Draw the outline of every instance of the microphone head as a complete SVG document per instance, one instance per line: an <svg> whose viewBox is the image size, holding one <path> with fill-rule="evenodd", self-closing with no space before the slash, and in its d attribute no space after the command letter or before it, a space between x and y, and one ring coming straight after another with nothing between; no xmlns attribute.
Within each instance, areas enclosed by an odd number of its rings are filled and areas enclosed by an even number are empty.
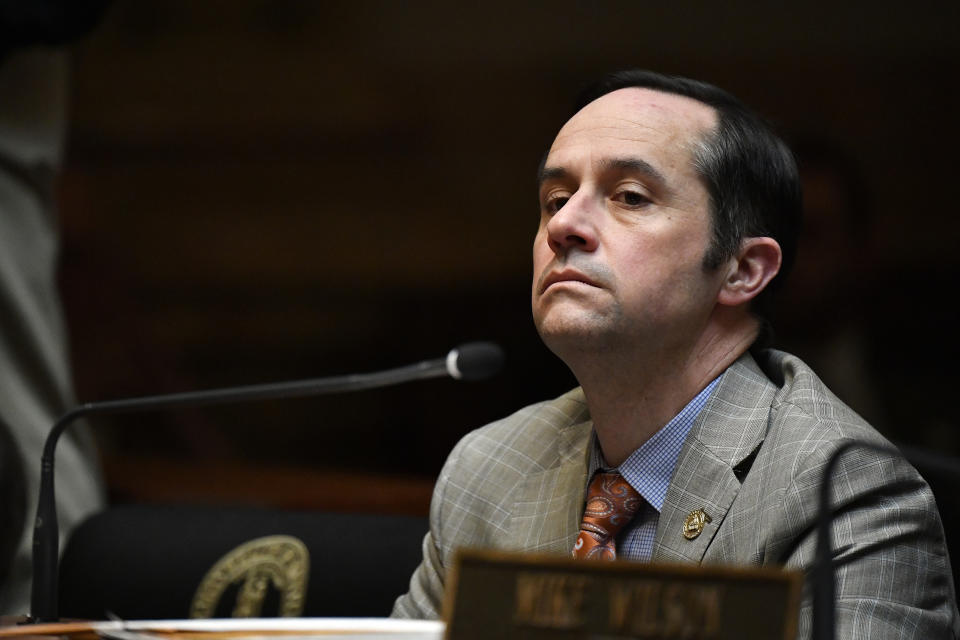
<svg viewBox="0 0 960 640"><path fill-rule="evenodd" d="M446 359L446 367L450 376L456 379L469 381L486 379L496 374L502 368L505 358L504 352L499 345L491 342L471 342L458 346L450 351Z"/></svg>

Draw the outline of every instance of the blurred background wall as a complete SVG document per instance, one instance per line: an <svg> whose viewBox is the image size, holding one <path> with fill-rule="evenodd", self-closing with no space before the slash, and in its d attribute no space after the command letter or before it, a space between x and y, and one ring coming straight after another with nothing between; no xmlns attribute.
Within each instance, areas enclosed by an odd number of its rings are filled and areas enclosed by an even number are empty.
<svg viewBox="0 0 960 640"><path fill-rule="evenodd" d="M804 173L810 224L791 296L780 301L778 343L810 361L836 391L892 438L951 452L960 452L958 421L949 404L957 379L956 291L960 221L955 206L959 46L956 3L760 3L538 2L430 3L379 1L234 0L228 1L117 0L94 32L73 49L71 128L60 196L63 241L61 269L78 398L91 400L374 370L438 356L465 339L494 339L508 350L507 369L497 380L470 385L439 381L352 395L98 421L96 428L114 501L214 500L298 507L425 512L433 480L450 448L467 431L575 384L568 372L538 341L529 315L530 246L538 218L534 171L582 85L608 70L637 66L695 77L726 87L769 118L796 148ZM347 490L341 472L364 469L370 483Z"/></svg>

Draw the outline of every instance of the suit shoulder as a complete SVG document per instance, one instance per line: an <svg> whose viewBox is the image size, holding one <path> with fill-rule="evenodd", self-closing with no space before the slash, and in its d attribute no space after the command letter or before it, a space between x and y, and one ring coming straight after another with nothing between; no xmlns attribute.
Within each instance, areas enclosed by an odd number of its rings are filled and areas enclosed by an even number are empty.
<svg viewBox="0 0 960 640"><path fill-rule="evenodd" d="M838 458L832 476L837 477L857 478L856 487L848 486L854 493L876 491L882 486L898 482L915 487L917 499L932 505L932 495L919 474L891 443L852 409L835 396L802 360L786 353L770 351L766 360L758 363L778 388L770 408L769 424L754 467L766 470L754 479L765 479L767 494L778 500L784 491L797 490L803 492L820 484L827 463L838 449L854 442L865 443L867 447L853 445L848 452Z"/></svg>
<svg viewBox="0 0 960 640"><path fill-rule="evenodd" d="M528 471L536 471L552 466L558 455L557 447L564 440L563 435L570 430L589 431L589 413L581 388L576 388L554 399L537 403L523 408L511 415L470 432L461 439L449 457L458 464L473 467L495 464L522 468Z"/></svg>
<svg viewBox="0 0 960 640"><path fill-rule="evenodd" d="M782 352L771 350L764 352L758 362L764 372L778 387L772 403L769 430L766 438L785 436L791 443L807 442L800 449L809 451L830 442L849 440L857 440L889 445L886 439L831 391L808 365L795 356Z"/></svg>
<svg viewBox="0 0 960 640"><path fill-rule="evenodd" d="M433 536L445 558L458 546L499 546L509 541L507 535L518 490L536 474L565 465L577 459L583 461L584 469L591 428L582 392L577 389L552 400L531 405L505 418L475 430L463 437L448 457L434 491L431 514Z"/></svg>

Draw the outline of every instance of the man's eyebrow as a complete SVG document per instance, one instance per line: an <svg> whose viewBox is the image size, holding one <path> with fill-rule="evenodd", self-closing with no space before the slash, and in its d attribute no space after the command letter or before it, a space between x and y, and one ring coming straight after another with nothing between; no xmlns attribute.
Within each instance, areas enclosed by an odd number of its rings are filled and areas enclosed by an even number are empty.
<svg viewBox="0 0 960 640"><path fill-rule="evenodd" d="M546 180L560 180L568 177L569 173L564 167L548 167L543 164L542 163L538 171L537 179L538 185L542 185Z"/></svg>
<svg viewBox="0 0 960 640"><path fill-rule="evenodd" d="M643 174L649 179L657 183L659 187L665 190L669 188L668 181L661 172L648 162L640 158L632 157L605 159L600 162L604 170L613 170L635 172Z"/></svg>
<svg viewBox="0 0 960 640"><path fill-rule="evenodd" d="M601 166L604 171L613 171L634 172L642 174L655 183L659 188L670 191L667 179L660 171L647 161L637 157L607 158L601 161ZM543 163L538 170L538 185L542 185L546 180L561 180L566 178L570 175L568 170L562 167L548 167Z"/></svg>

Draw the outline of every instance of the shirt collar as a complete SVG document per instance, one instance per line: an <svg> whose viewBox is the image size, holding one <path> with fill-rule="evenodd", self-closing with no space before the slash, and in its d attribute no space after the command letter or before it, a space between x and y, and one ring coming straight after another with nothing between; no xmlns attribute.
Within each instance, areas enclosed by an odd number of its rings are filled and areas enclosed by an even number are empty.
<svg viewBox="0 0 960 640"><path fill-rule="evenodd" d="M663 506L670 481L685 439L720 378L719 375L705 387L672 419L630 455L617 469L628 483L659 513ZM590 461L590 478L598 469L613 470L605 462L594 431Z"/></svg>

